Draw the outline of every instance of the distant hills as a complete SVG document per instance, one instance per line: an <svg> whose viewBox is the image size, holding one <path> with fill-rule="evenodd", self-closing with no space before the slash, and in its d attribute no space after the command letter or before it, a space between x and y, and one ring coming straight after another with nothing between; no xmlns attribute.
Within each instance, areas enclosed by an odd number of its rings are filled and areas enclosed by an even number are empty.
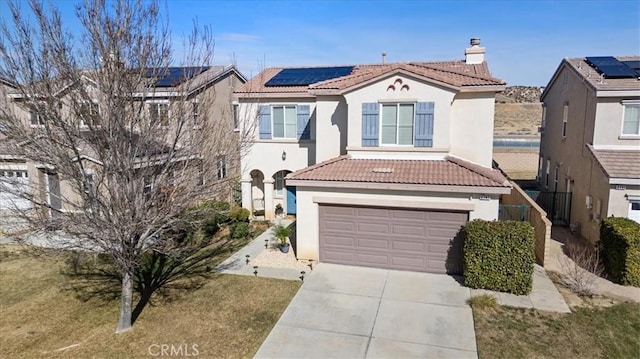
<svg viewBox="0 0 640 359"><path fill-rule="evenodd" d="M540 103L540 96L542 93L543 87L515 86L508 86L503 93L496 95L496 103Z"/></svg>
<svg viewBox="0 0 640 359"><path fill-rule="evenodd" d="M504 92L496 95L496 99L494 123L494 135L538 135L538 128L540 125L542 114L542 105L540 102L540 96L544 87L514 86L508 86Z"/></svg>

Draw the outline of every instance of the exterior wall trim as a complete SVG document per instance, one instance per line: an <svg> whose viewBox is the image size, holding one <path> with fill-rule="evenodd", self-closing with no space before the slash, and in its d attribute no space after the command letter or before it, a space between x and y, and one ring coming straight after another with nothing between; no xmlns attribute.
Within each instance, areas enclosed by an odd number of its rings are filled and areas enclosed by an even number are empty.
<svg viewBox="0 0 640 359"><path fill-rule="evenodd" d="M454 203L440 202L418 201L407 201L393 200L391 201L385 201L382 206L387 207L407 208L430 209L440 209L460 211L475 211L475 203ZM362 206L381 206L380 200L353 198L331 197L313 197L312 199L314 203L323 204L338 204Z"/></svg>
<svg viewBox="0 0 640 359"><path fill-rule="evenodd" d="M640 178L610 178L609 180L609 184L620 185L640 185Z"/></svg>
<svg viewBox="0 0 640 359"><path fill-rule="evenodd" d="M332 181L300 180L289 179L285 182L289 186L335 188L370 189L395 190L404 191L439 192L481 194L509 194L511 191L511 187L491 187L469 186L443 185L425 185L409 184L387 183L355 182Z"/></svg>

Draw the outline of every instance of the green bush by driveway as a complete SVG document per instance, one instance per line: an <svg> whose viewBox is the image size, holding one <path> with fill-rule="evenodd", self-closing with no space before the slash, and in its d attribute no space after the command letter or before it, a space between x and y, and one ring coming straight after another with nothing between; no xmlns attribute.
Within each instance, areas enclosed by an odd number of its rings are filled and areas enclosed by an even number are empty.
<svg viewBox="0 0 640 359"><path fill-rule="evenodd" d="M468 223L463 229L464 243L464 253L463 272L465 285L472 288L493 290L521 295L529 293L532 289L534 256L534 229L528 222L506 221L502 222L475 220Z"/></svg>
<svg viewBox="0 0 640 359"><path fill-rule="evenodd" d="M627 218L617 217L612 217L603 219L600 230L600 246L601 254L606 270L613 280L624 285L629 285L640 287L640 224Z"/></svg>

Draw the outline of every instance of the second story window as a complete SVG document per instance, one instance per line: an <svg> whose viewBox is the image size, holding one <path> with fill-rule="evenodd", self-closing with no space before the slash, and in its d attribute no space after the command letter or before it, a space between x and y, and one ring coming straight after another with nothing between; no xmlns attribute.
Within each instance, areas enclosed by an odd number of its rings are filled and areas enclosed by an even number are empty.
<svg viewBox="0 0 640 359"><path fill-rule="evenodd" d="M169 126L169 103L149 103L150 121L151 126L160 126L165 127Z"/></svg>
<svg viewBox="0 0 640 359"><path fill-rule="evenodd" d="M194 127L198 127L202 125L200 121L201 121L200 117L199 108L199 103L197 102L193 102L192 105L192 115L193 125Z"/></svg>
<svg viewBox="0 0 640 359"><path fill-rule="evenodd" d="M100 126L99 109L99 105L94 102L87 102L80 104L78 111L79 118L81 127L96 126Z"/></svg>
<svg viewBox="0 0 640 359"><path fill-rule="evenodd" d="M382 104L382 110L381 133L381 143L384 145L413 145L414 110L414 104Z"/></svg>
<svg viewBox="0 0 640 359"><path fill-rule="evenodd" d="M622 135L640 135L640 103L631 103L629 104L624 104L624 115L622 131Z"/></svg>
<svg viewBox="0 0 640 359"><path fill-rule="evenodd" d="M567 127L568 119L569 105L566 103L565 102L563 109L563 113L562 132L562 136L564 139L567 135Z"/></svg>
<svg viewBox="0 0 640 359"><path fill-rule="evenodd" d="M233 104L232 107L233 126L234 130L235 129L239 128L239 112L238 114L239 109L239 105L237 104Z"/></svg>
<svg viewBox="0 0 640 359"><path fill-rule="evenodd" d="M30 125L33 127L37 127L44 126L44 121L43 117L39 113L35 111L31 111L30 114Z"/></svg>
<svg viewBox="0 0 640 359"><path fill-rule="evenodd" d="M227 157L224 155L222 155L217 157L217 177L220 181L221 180L227 177L228 168Z"/></svg>
<svg viewBox="0 0 640 359"><path fill-rule="evenodd" d="M297 134L297 128L296 124L297 120L296 111L296 106L273 106L272 110L273 122L273 138L296 138Z"/></svg>
<svg viewBox="0 0 640 359"><path fill-rule="evenodd" d="M259 129L259 139L263 140L278 139L310 139L310 105L260 105L258 109Z"/></svg>

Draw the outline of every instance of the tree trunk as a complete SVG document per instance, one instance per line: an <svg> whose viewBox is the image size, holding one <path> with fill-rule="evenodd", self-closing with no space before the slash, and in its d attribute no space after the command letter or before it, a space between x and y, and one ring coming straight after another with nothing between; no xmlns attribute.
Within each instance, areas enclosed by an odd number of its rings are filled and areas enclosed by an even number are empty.
<svg viewBox="0 0 640 359"><path fill-rule="evenodd" d="M132 317L133 284L133 280L131 274L127 273L123 273L122 286L121 303L119 321L116 333L120 333L125 332L131 329Z"/></svg>

